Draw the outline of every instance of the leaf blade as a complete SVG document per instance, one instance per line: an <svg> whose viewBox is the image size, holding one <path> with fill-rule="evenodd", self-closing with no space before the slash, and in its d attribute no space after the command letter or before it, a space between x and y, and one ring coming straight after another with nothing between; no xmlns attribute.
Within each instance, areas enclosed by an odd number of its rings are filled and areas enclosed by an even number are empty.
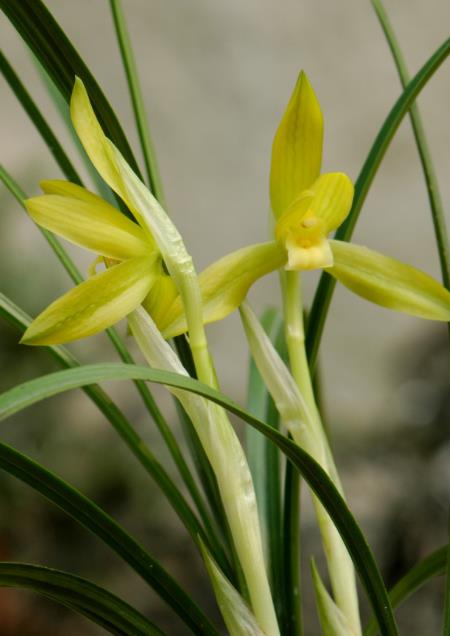
<svg viewBox="0 0 450 636"><path fill-rule="evenodd" d="M383 636L394 636L398 634L389 599L381 576L372 553L357 523L336 488L323 470L311 456L287 438L247 412L221 393L189 377L133 365L102 364L61 371L27 383L27 390L15 388L0 397L0 416L17 410L43 398L73 388L94 382L135 377L193 392L215 402L259 430L276 444L302 474L331 517L342 537L353 560L378 620Z"/></svg>
<svg viewBox="0 0 450 636"><path fill-rule="evenodd" d="M0 587L12 587L31 590L59 602L104 626L112 633L125 635L131 631L138 636L164 636L162 631L155 625L127 603L115 595L87 580L72 574L41 566L22 563L6 562L0 562Z"/></svg>

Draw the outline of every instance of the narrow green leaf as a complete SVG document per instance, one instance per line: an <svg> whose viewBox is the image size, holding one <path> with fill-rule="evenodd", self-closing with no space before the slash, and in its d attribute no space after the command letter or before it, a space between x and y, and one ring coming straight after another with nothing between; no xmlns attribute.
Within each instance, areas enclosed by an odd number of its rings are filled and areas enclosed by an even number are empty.
<svg viewBox="0 0 450 636"><path fill-rule="evenodd" d="M271 583L275 606L280 622L284 610L283 559L281 488L281 479L279 451L276 446L257 431L252 428L247 428L245 432L247 455L254 482L261 522L262 531L268 558ZM279 416L273 401L266 388L259 372L252 358L249 367L249 375L247 395L247 408L250 412L278 430L279 426ZM274 308L269 308L264 313L261 319L261 324L278 350L282 349L284 344L282 319L278 311Z"/></svg>
<svg viewBox="0 0 450 636"><path fill-rule="evenodd" d="M125 135L117 118L97 82L82 59L52 15L41 0L22 0L18 3L14 0L0 0L0 7L4 12L38 59L67 102L69 102L74 83L75 76L81 77L95 106L99 120L106 134L122 153L134 171L139 174L139 170Z"/></svg>
<svg viewBox="0 0 450 636"><path fill-rule="evenodd" d="M444 611L444 615L443 636L450 636L450 541L447 547L446 564L446 584L445 588ZM448 532L450 537L450 524L449 522Z"/></svg>
<svg viewBox="0 0 450 636"><path fill-rule="evenodd" d="M338 607L326 589L322 581L313 558L311 561L311 568L316 600L316 604L318 611L322 632L322 636L348 636L351 632L346 617Z"/></svg>
<svg viewBox="0 0 450 636"><path fill-rule="evenodd" d="M191 378L169 372L130 365L116 364L99 364L61 371L27 382L8 391L0 396L0 417L5 417L43 399L70 389L97 382L122 379L139 378L198 394L218 404L239 417L271 439L301 473L330 516L339 532L351 556L371 603L383 636L398 636L389 598L374 557L358 525L343 499L325 472L315 460L306 452L280 433L241 408L234 402L218 391Z"/></svg>
<svg viewBox="0 0 450 636"><path fill-rule="evenodd" d="M411 123L425 179L439 255L443 281L446 288L450 290L450 251L446 227L444 211L436 174L418 105L413 103L409 111ZM403 89L409 84L410 76L399 43L381 0L371 0L391 51Z"/></svg>
<svg viewBox="0 0 450 636"><path fill-rule="evenodd" d="M67 483L26 456L5 444L0 443L0 468L26 483L62 509L69 515L99 538L115 552L153 588L195 634L207 634L211 636L218 636L218 632L205 615L156 560L119 525L93 502ZM77 369L59 372L62 373L71 373Z"/></svg>
<svg viewBox="0 0 450 636"><path fill-rule="evenodd" d="M245 433L246 437L246 447L249 466L252 474L261 520L262 531L267 551L268 533L268 492L267 488L269 478L266 464L267 456L266 451L268 442L265 437L253 428L248 428ZM270 397L259 372L252 358L250 360L247 393L247 410L260 419L266 419L267 411ZM278 312L275 308L270 308L263 313L261 324L273 342L278 332L280 325L280 318Z"/></svg>
<svg viewBox="0 0 450 636"><path fill-rule="evenodd" d="M155 155L149 129L137 70L130 40L127 30L126 24L120 0L110 0L110 5L116 31L117 38L126 75L136 123L143 155L149 184L152 191L161 204L164 206L164 199L161 180L159 176Z"/></svg>
<svg viewBox="0 0 450 636"><path fill-rule="evenodd" d="M81 179L61 145L48 124L32 98L8 61L0 50L0 69L3 75L27 114L49 149L59 167L68 180L77 184L82 185Z"/></svg>
<svg viewBox="0 0 450 636"><path fill-rule="evenodd" d="M390 591L389 595L393 608L398 607L426 584L431 579L436 576L443 575L446 570L448 546L444 546L432 553L415 566L404 576L400 579ZM379 631L376 623L373 618L368 625L364 632L364 636L375 636Z"/></svg>
<svg viewBox="0 0 450 636"><path fill-rule="evenodd" d="M286 463L284 490L283 542L284 604L284 636L302 636L303 632L301 597L300 559L301 555L300 546L300 480L299 473L291 462Z"/></svg>
<svg viewBox="0 0 450 636"><path fill-rule="evenodd" d="M138 636L164 636L162 631L155 625L123 600L95 584L87 580L69 573L41 566L22 563L2 562L0 566L0 587L10 587L30 590L56 601L98 623L111 633L126 636L130 634Z"/></svg>
<svg viewBox="0 0 450 636"><path fill-rule="evenodd" d="M162 465L134 429L106 392L94 383L92 386L84 386L83 390L105 416L142 466L156 483L168 500L195 542L201 537L224 568L228 573L229 569L228 561L214 532L210 530L207 534L189 505ZM31 320L26 314L0 292L0 315L22 333ZM73 368L81 366L76 358L63 347L59 346L45 347L61 365L67 368Z"/></svg>
<svg viewBox="0 0 450 636"><path fill-rule="evenodd" d="M385 120L375 140L355 184L355 194L351 211L347 219L341 226L334 237L343 241L349 241L359 216L362 207L374 178L385 154L402 120L421 91L450 53L450 38L443 43L411 80L402 94L396 102ZM309 327L307 332L306 345L310 366L314 369L328 310L336 283L325 271L321 276L314 298L309 317Z"/></svg>

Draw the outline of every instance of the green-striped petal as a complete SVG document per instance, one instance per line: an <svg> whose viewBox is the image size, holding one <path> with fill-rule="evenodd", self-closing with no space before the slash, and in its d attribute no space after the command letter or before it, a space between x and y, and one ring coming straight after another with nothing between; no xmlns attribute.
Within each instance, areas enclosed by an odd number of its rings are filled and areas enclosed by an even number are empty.
<svg viewBox="0 0 450 636"><path fill-rule="evenodd" d="M320 105L305 73L301 72L295 88L277 131L273 142L270 181L270 192L272 208L277 219L301 193L305 189L309 188L319 175L322 156L323 132L323 120Z"/></svg>
<svg viewBox="0 0 450 636"><path fill-rule="evenodd" d="M59 235L76 244L113 259L124 260L134 257L147 255L151 252L152 247L142 229L104 200L80 188L83 193L83 198L76 198L54 194L49 194L29 199L25 203L28 211L37 224Z"/></svg>
<svg viewBox="0 0 450 636"><path fill-rule="evenodd" d="M283 266L286 261L286 253L284 249L274 242L249 246L236 251L215 262L203 271L199 276L199 283L202 295L203 320L205 324L220 320L224 318L238 308L245 298L250 287L254 282L263 276ZM158 325L167 339L180 334L188 330L180 298L178 297Z"/></svg>
<svg viewBox="0 0 450 636"><path fill-rule="evenodd" d="M364 247L340 241L331 240L330 242L334 258L334 266L326 270L347 287L355 293L372 302L391 309L427 319L442 321L450 321L450 292L429 275L413 267Z"/></svg>
<svg viewBox="0 0 450 636"><path fill-rule="evenodd" d="M138 257L124 262L88 279L55 301L34 320L25 332L21 342L30 345L44 345L59 344L86 337L102 331L123 318L136 308L149 293L155 277L154 271L155 257Z"/></svg>

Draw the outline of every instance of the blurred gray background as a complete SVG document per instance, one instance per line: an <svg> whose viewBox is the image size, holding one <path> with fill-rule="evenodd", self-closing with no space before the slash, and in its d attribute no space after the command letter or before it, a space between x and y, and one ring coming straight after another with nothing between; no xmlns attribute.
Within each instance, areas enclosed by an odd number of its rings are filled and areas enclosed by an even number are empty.
<svg viewBox="0 0 450 636"><path fill-rule="evenodd" d="M386 42L369 1L276 0L214 2L205 0L124 0L123 4L134 49L169 210L200 270L223 254L268 237L268 180L272 138L301 68L307 72L322 105L325 119L324 171L345 171L355 180L381 124L401 90ZM321 366L329 422L344 461L351 504L364 520L377 517L386 506L394 509L398 497L415 483L423 465L407 464L403 481L396 472L401 464L395 458L390 469L355 473L365 454L373 453L372 440L420 434L436 414L436 384L428 381L432 375L445 392L446 366L438 354L445 343L445 326L409 318L374 306L337 287L322 345ZM354 238L358 242L412 264L439 278L440 274L426 192L408 120L404 121L391 146L366 201ZM33 315L70 286L40 235L8 193L1 189L0 288ZM90 67L112 103L138 156L140 152L107 0L48 0L47 4ZM5 82L1 79L2 111L2 161L29 196L39 193L38 180L61 177L58 168ZM445 0L392 0L385 3L412 73L416 72L449 34L450 4ZM444 202L450 198L449 162L450 128L449 124L450 76L448 63L443 66L422 93L419 100ZM245 398L247 351L237 315L208 328L223 390L242 403ZM2 48L62 139L70 140L22 43L4 16L0 21ZM74 394L56 403L77 409L70 446L85 448L94 431L104 434L105 424L88 403ZM250 300L257 310L280 302L276 275L259 282L251 291ZM61 449L66 437L54 423L52 443L58 450L51 463L83 483L77 457L68 462ZM86 360L115 359L103 336L75 345L75 350ZM29 356L20 349L11 357L17 362L1 380L5 388L35 372ZM91 256L72 247L70 251L85 272ZM317 275L305 275L307 301L312 298ZM129 406L135 397L117 385L113 391ZM48 433L40 429L38 451L44 452ZM354 447L355 457L350 461L345 450ZM378 529L367 521L376 542ZM136 418L144 417L131 405ZM439 466L448 466L439 454ZM7 429L12 441L17 433ZM426 351L435 352L432 362ZM168 397L158 392L164 404Z"/></svg>

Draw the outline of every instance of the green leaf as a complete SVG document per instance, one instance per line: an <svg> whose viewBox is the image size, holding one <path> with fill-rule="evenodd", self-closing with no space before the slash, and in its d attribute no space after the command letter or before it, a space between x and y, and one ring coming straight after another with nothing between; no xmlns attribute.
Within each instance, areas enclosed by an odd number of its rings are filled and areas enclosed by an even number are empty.
<svg viewBox="0 0 450 636"><path fill-rule="evenodd" d="M81 179L64 150L32 98L8 61L0 50L0 68L3 75L27 114L43 139L58 165L68 180L76 184L82 185Z"/></svg>
<svg viewBox="0 0 450 636"><path fill-rule="evenodd" d="M414 102L409 110L409 114L416 143L425 179L439 255L443 281L446 288L450 290L450 251L447 234L444 211L436 174L428 144L418 105ZM403 55L389 19L380 0L372 0L372 4L379 20L388 43L398 72L403 89L405 89L410 80L410 78Z"/></svg>
<svg viewBox="0 0 450 636"><path fill-rule="evenodd" d="M98 623L111 633L121 636L127 636L131 634L138 636L164 636L162 631L157 628L154 624L121 599L95 584L72 574L40 566L22 563L2 562L0 566L0 587L8 587L24 589L28 589L58 602Z"/></svg>
<svg viewBox="0 0 450 636"><path fill-rule="evenodd" d="M23 384L13 388L0 396L0 418L16 412L40 400L73 388L102 381L138 378L184 390L200 395L218 404L236 415L271 439L301 473L330 516L339 532L353 560L379 623L381 633L385 636L397 636L397 631L388 595L373 555L358 525L343 499L325 472L313 458L290 440L240 407L234 402L219 392L189 377L139 366L116 364L101 364L60 371Z"/></svg>
<svg viewBox="0 0 450 636"><path fill-rule="evenodd" d="M348 636L351 632L345 616L335 603L323 584L315 563L314 558L311 561L311 568L316 598L316 602L323 636Z"/></svg>
<svg viewBox="0 0 450 636"><path fill-rule="evenodd" d="M104 542L147 582L178 615L186 625L192 629L195 634L203 634L211 636L218 636L217 631L205 615L156 560L119 525L93 502L67 483L26 456L5 444L0 443L0 467L9 473L27 484L58 506L79 523L89 530ZM70 374L79 369L72 369L58 373Z"/></svg>
<svg viewBox="0 0 450 636"><path fill-rule="evenodd" d="M334 238L345 241L350 240L364 202L382 160L400 124L421 91L432 76L450 53L450 37L435 52L413 78L392 108L384 122L373 144L355 184L355 194L351 211L347 219L341 226L337 232ZM324 325L336 282L325 272L321 276L316 292L309 317L306 346L311 368L314 369Z"/></svg>
<svg viewBox="0 0 450 636"><path fill-rule="evenodd" d="M446 564L446 583L445 590L444 611L444 615L443 636L450 636L450 541L447 547ZM450 525L449 523L448 532L450 536Z"/></svg>
<svg viewBox="0 0 450 636"><path fill-rule="evenodd" d="M432 553L415 566L404 576L399 580L389 592L389 595L393 608L398 607L420 589L431 579L436 576L443 575L446 570L448 546L444 546ZM373 618L368 625L364 632L364 636L375 636L378 632L377 624Z"/></svg>
<svg viewBox="0 0 450 636"><path fill-rule="evenodd" d="M301 484L299 473L291 462L286 462L284 493L283 544L283 557L284 565L283 569L284 579L284 636L302 636L303 630L301 600L301 581L300 574L301 562L300 539L300 490Z"/></svg>
<svg viewBox="0 0 450 636"><path fill-rule="evenodd" d="M268 510L269 506L268 497L268 484L270 477L267 465L267 450L268 442L264 436L252 428L247 428L245 433L246 437L246 447L249 466L252 474L261 520L262 533L268 550ZM250 358L247 394L247 409L255 416L266 421L270 397L260 374L252 358ZM282 326L278 309L270 308L264 312L260 322L273 343Z"/></svg>
<svg viewBox="0 0 450 636"><path fill-rule="evenodd" d="M82 79L95 105L98 117L103 129L107 135L120 150L135 172L139 174L139 170L123 130L116 116L97 82L80 56L52 15L41 0L22 0L18 3L14 0L0 0L0 7L23 38L66 100L69 103L76 75Z"/></svg>
<svg viewBox="0 0 450 636"><path fill-rule="evenodd" d="M145 164L149 184L151 191L164 207L164 200L161 180L160 179L154 151L146 116L144 103L135 61L129 36L128 34L120 0L110 0L110 5L121 55L126 75L136 123Z"/></svg>
<svg viewBox="0 0 450 636"><path fill-rule="evenodd" d="M227 559L219 542L213 530L209 529L207 534L186 500L161 464L106 392L97 385L83 386L83 390L110 422L123 441L146 471L154 480L168 500L193 539L197 541L198 537L202 538L224 569L229 570ZM21 332L30 322L30 318L19 308L0 292L0 315ZM46 348L61 365L67 368L79 367L79 361L62 346L53 346ZM146 388L145 383L140 384Z"/></svg>
<svg viewBox="0 0 450 636"><path fill-rule="evenodd" d="M261 525L269 563L272 590L277 613L281 622L285 604L283 548L280 456L277 447L257 431L252 428L246 428L246 447L248 460L254 483L261 520ZM266 388L253 359L250 359L247 397L247 409L255 416L265 421L271 426L279 430L279 416L273 401ZM284 332L283 323L279 311L274 308L268 308L264 313L261 319L261 324L280 353L284 346ZM296 536L296 546L300 537Z"/></svg>

